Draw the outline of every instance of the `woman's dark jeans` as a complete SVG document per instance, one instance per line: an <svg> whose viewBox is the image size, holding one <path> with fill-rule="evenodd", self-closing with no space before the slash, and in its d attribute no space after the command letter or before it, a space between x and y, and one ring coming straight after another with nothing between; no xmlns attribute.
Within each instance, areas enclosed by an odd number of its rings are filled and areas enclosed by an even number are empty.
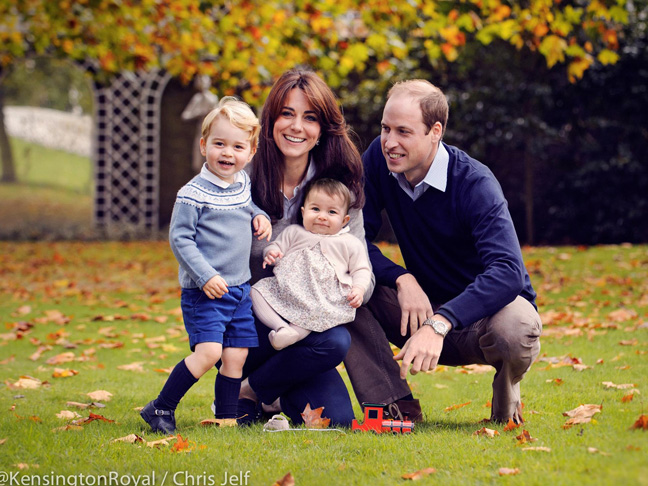
<svg viewBox="0 0 648 486"><path fill-rule="evenodd" d="M336 368L343 360L350 346L350 336L345 326L338 326L323 332L312 332L304 339L280 351L274 350L268 339L269 329L257 320L256 324L259 340L259 347L250 349L243 371L243 377L249 378L249 383L261 402L271 404L279 397L282 410L295 425L303 423L301 414L308 403L312 409L324 407L322 416L331 419L331 425L349 427L354 416L350 398L346 386Z"/></svg>

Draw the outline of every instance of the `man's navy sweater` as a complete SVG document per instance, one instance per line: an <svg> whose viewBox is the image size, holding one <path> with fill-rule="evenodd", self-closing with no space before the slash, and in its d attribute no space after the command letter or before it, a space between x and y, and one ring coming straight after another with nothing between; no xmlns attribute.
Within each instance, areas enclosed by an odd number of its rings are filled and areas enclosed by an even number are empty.
<svg viewBox="0 0 648 486"><path fill-rule="evenodd" d="M364 154L366 203L363 211L366 235L371 260L377 283L395 288L397 277L409 272L415 277L432 303L441 305L437 312L447 318L459 329L495 313L520 295L535 305L536 295L523 262L520 246L503 192L495 177L487 167L455 147L444 145L449 154L449 160L446 192L430 187L415 202L402 190L387 168L378 136ZM400 248L407 270L391 261L372 243L382 225L381 210L385 209Z"/></svg>

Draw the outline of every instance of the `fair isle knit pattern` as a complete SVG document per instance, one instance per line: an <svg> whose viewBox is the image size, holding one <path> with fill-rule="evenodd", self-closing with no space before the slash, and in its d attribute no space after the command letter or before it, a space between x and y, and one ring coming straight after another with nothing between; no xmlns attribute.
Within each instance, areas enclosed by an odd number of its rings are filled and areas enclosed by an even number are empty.
<svg viewBox="0 0 648 486"><path fill-rule="evenodd" d="M243 172L245 180L243 184L232 184L233 189L222 189L199 177L195 178L179 190L177 197L176 202L190 205L200 209L204 208L214 210L233 210L242 208L247 206L251 203L250 181L249 177Z"/></svg>
<svg viewBox="0 0 648 486"><path fill-rule="evenodd" d="M169 235L170 246L179 263L179 283L184 288L202 288L207 281L218 274L225 280L228 286L240 285L250 280L249 258L253 232L252 221L257 215L268 216L254 204L251 198L249 177L244 173L233 183L222 187L216 177L204 171L184 186L178 192L171 219Z"/></svg>

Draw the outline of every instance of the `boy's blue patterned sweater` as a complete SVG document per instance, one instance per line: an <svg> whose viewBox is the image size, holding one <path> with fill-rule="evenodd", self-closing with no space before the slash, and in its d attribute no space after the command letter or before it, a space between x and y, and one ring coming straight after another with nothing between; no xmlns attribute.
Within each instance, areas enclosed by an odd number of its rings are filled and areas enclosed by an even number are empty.
<svg viewBox="0 0 648 486"><path fill-rule="evenodd" d="M250 280L249 260L253 232L252 221L257 215L268 216L252 202L249 176L243 171L239 172L234 183L225 188L215 184L221 181L204 167L202 172L181 188L177 195L171 219L169 237L171 248L179 263L179 281L182 288L202 288L207 281L218 274L225 280L228 286L240 285Z"/></svg>

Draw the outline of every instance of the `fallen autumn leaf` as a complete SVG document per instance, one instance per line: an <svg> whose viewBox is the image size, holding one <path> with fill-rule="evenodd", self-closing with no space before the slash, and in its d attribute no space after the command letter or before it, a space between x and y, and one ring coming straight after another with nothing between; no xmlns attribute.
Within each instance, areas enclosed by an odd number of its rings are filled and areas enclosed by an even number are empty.
<svg viewBox="0 0 648 486"><path fill-rule="evenodd" d="M484 427L474 432L472 435L481 436L485 436L491 438L495 437L496 435L500 435L498 431Z"/></svg>
<svg viewBox="0 0 648 486"><path fill-rule="evenodd" d="M630 428L632 430L648 430L648 416L644 414L642 414L637 420Z"/></svg>
<svg viewBox="0 0 648 486"><path fill-rule="evenodd" d="M103 390L95 390L97 391L87 393L86 395L95 401L110 401L113 395L113 394L107 391Z"/></svg>
<svg viewBox="0 0 648 486"><path fill-rule="evenodd" d="M306 427L314 429L324 429L328 427L330 423L330 419L321 416L325 407L320 407L312 410L308 402L304 410L301 414L303 420Z"/></svg>
<svg viewBox="0 0 648 486"><path fill-rule="evenodd" d="M436 473L436 469L432 468L433 467L429 467L421 470L416 471L416 472L404 474L401 476L403 479L412 480L418 480L427 476L431 474Z"/></svg>
<svg viewBox="0 0 648 486"><path fill-rule="evenodd" d="M564 430L565 429L569 428L576 424L589 423L592 419L593 415L602 411L602 405L590 404L584 404L572 410L563 413L564 416L567 416L571 418L563 425Z"/></svg>
<svg viewBox="0 0 648 486"><path fill-rule="evenodd" d="M294 478L290 472L287 473L287 474L283 476L280 480L276 481L272 486L295 486L295 482Z"/></svg>

